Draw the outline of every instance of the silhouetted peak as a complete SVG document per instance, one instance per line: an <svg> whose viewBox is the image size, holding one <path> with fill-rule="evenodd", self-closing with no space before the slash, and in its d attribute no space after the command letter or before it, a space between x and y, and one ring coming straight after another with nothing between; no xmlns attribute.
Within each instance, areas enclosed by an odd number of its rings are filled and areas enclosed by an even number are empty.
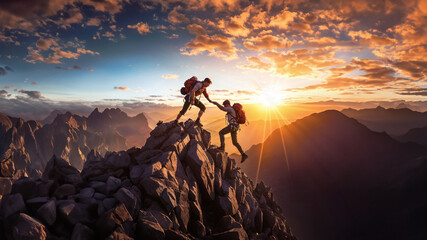
<svg viewBox="0 0 427 240"><path fill-rule="evenodd" d="M385 108L380 105L379 105L374 109L379 110L387 110Z"/></svg>

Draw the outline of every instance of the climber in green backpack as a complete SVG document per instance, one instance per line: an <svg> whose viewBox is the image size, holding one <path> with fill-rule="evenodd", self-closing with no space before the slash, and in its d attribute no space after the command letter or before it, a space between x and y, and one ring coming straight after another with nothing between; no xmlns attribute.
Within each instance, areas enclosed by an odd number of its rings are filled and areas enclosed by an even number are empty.
<svg viewBox="0 0 427 240"><path fill-rule="evenodd" d="M184 85L181 89L181 94L185 95L185 101L182 109L177 116L174 122L177 124L182 115L184 115L190 107L192 105L197 106L200 110L198 114L198 117L194 123L200 126L203 126L200 121L201 116L202 116L206 109L205 105L198 99L196 97L203 94L208 101L212 102L209 97L208 92L207 94L206 88L210 86L212 82L209 78L205 78L202 82L198 81L197 77L193 76L193 77L185 81Z"/></svg>
<svg viewBox="0 0 427 240"><path fill-rule="evenodd" d="M225 149L225 142L224 135L230 133L231 135L233 145L237 148L240 153L242 157L241 162L242 164L249 156L244 152L237 139L237 134L240 128L240 124L246 124L246 118L245 113L241 104L237 103L231 105L229 100L225 100L222 105L216 102L211 102L214 104L221 110L227 112L226 116L227 122L228 120L228 125L219 132L221 146L219 147L220 151Z"/></svg>

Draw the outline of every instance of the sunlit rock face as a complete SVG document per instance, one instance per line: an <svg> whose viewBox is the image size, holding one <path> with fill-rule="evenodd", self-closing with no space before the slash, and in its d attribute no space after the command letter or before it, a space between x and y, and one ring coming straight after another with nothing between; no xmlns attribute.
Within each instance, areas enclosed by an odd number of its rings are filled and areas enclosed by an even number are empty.
<svg viewBox="0 0 427 240"><path fill-rule="evenodd" d="M0 232L0 239L14 239L21 229L39 239L52 238L95 239L182 239L295 239L286 223L281 209L276 203L270 188L262 183L255 185L227 154L210 144L210 133L195 125L192 119L178 125L171 123L160 124L151 133L145 145L141 148L131 148L126 151L108 152L103 154L91 149L81 173L66 160L54 155L48 162L40 179L21 178L13 184L11 192L3 198L0 209L0 217L4 232Z"/></svg>

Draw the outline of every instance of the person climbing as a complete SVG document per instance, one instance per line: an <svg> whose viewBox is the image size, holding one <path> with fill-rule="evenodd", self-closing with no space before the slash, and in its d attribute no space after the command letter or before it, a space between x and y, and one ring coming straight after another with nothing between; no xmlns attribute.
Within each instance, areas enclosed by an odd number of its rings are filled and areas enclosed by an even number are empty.
<svg viewBox="0 0 427 240"><path fill-rule="evenodd" d="M226 116L228 123L228 125L219 132L220 140L220 145L219 149L224 150L225 148L225 142L224 135L230 133L231 135L233 145L237 148L240 153L242 157L241 162L242 164L248 157L248 155L244 153L244 152L237 139L237 134L240 128L239 125L238 116L234 107L235 106L232 107L230 102L229 100L225 100L222 107L218 102L211 102L214 104L221 110L227 112Z"/></svg>
<svg viewBox="0 0 427 240"><path fill-rule="evenodd" d="M208 92L207 94L206 88L210 86L212 82L209 78L205 78L202 82L197 81L197 77L194 76L185 82L185 87L181 91L182 94L185 94L185 101L182 109L177 116L174 122L176 124L178 124L179 119L185 114L191 105L195 105L200 109L195 124L196 124L202 127L203 126L200 121L200 117L201 118L206 109L205 105L198 99L196 97L203 94L206 99L210 102L212 102L209 97ZM188 87L187 84L192 84Z"/></svg>

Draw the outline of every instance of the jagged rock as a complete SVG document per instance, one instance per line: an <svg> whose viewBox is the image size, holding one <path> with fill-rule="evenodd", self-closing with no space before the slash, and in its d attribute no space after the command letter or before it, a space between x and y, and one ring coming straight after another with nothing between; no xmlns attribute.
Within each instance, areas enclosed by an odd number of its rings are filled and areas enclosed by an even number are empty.
<svg viewBox="0 0 427 240"><path fill-rule="evenodd" d="M217 198L217 202L219 206L220 210L222 210L225 216L226 215L235 215L238 209L238 203L236 199L236 197L235 190L229 184L226 180L224 180L221 189L221 194L224 196L218 196Z"/></svg>
<svg viewBox="0 0 427 240"><path fill-rule="evenodd" d="M50 200L39 208L37 211L37 213L44 222L49 226L53 224L56 220L56 214L57 216L56 209L56 205L55 200Z"/></svg>
<svg viewBox="0 0 427 240"><path fill-rule="evenodd" d="M238 202L239 203L243 203L246 197L246 189L245 185L241 184L243 185L239 185L236 190L236 198Z"/></svg>
<svg viewBox="0 0 427 240"><path fill-rule="evenodd" d="M63 185L62 185L56 189L53 195L58 199L62 199L68 196L76 193L76 189L74 185L70 184L65 184Z"/></svg>
<svg viewBox="0 0 427 240"><path fill-rule="evenodd" d="M12 162L12 158L9 158L0 162L0 175L3 177L13 177L13 176L15 172L15 166L13 160Z"/></svg>
<svg viewBox="0 0 427 240"><path fill-rule="evenodd" d="M159 155L163 153L163 151L159 150L155 149L157 150L148 150L142 151L139 155L135 157L135 159L139 165L140 164L149 163L149 160L154 158Z"/></svg>
<svg viewBox="0 0 427 240"><path fill-rule="evenodd" d="M190 240L190 238L189 238L183 234L178 232L174 230L169 230L165 231L165 233L166 239L171 240Z"/></svg>
<svg viewBox="0 0 427 240"><path fill-rule="evenodd" d="M95 234L88 226L78 223L74 226L74 227L71 238L71 240L91 240L95 238Z"/></svg>
<svg viewBox="0 0 427 240"><path fill-rule="evenodd" d="M120 203L114 208L108 211L98 218L96 225L97 232L99 235L97 236L105 237L110 235L117 227L121 227L123 223L133 221L132 217L129 213L124 205L125 204Z"/></svg>
<svg viewBox="0 0 427 240"><path fill-rule="evenodd" d="M112 168L128 168L130 164L131 160L129 156L126 151L121 151L119 152L113 152L109 154L107 152L104 162Z"/></svg>
<svg viewBox="0 0 427 240"><path fill-rule="evenodd" d="M189 165L195 176L198 182L198 184L202 191L202 193L212 200L216 199L215 198L214 183L215 176L214 178L214 170L213 161L210 156L206 153L197 141L191 141L190 144L186 159L186 163Z"/></svg>
<svg viewBox="0 0 427 240"><path fill-rule="evenodd" d="M263 213L261 209L258 209L256 214L255 217L255 223L254 221L255 227L255 231L259 233L261 233L263 229Z"/></svg>
<svg viewBox="0 0 427 240"><path fill-rule="evenodd" d="M136 197L132 192L125 188L120 188L114 195L114 196L116 199L124 204L131 216L135 217L137 211L139 207L137 198Z"/></svg>
<svg viewBox="0 0 427 240"><path fill-rule="evenodd" d="M86 205L81 203L77 203L71 200L65 200L62 202L58 201L58 213L61 218L67 223L71 225L74 225L78 223L89 224L90 224L90 217Z"/></svg>
<svg viewBox="0 0 427 240"><path fill-rule="evenodd" d="M0 210L0 223L7 232L11 228L10 222L22 212L33 214L47 226L51 239L207 239L293 239L269 188L259 184L255 187L248 177L237 167L235 161L225 153L210 145L209 134L189 120L185 124L161 126L148 142L159 144L154 150L133 148L119 153L107 152L103 158L95 151L90 152L81 174L77 177L78 171L64 159L53 157L47 165L42 180L21 179L11 188L19 194L5 195Z"/></svg>
<svg viewBox="0 0 427 240"><path fill-rule="evenodd" d="M207 131L204 129L202 129L201 134L202 141L206 149L207 148L210 146L211 140L211 133Z"/></svg>
<svg viewBox="0 0 427 240"><path fill-rule="evenodd" d="M10 225L14 227L11 228L11 238L8 239L23 239L21 240L28 239L38 239L42 240L47 239L47 230L45 226L35 219L31 217L24 213L20 213L17 217L12 220L11 221Z"/></svg>
<svg viewBox="0 0 427 240"><path fill-rule="evenodd" d="M106 238L106 240L134 240L134 239L130 237L126 234L121 232L115 231L111 234L111 235Z"/></svg>
<svg viewBox="0 0 427 240"><path fill-rule="evenodd" d="M203 213L201 207L197 201L194 201L190 202L190 209L191 217L192 221L199 221L203 222Z"/></svg>
<svg viewBox="0 0 427 240"><path fill-rule="evenodd" d="M177 195L178 204L176 208L174 209L176 214L177 219L181 227L184 231L187 231L188 225L190 218L190 208L188 200L188 192L182 191Z"/></svg>
<svg viewBox="0 0 427 240"><path fill-rule="evenodd" d="M165 230L165 231L172 228L173 226L173 224L170 218L166 215L160 211L156 210L153 210L151 209L147 211L152 214L156 219L158 223L159 223L163 230Z"/></svg>
<svg viewBox="0 0 427 240"><path fill-rule="evenodd" d="M228 215L226 215L222 217L215 226L215 232L218 233L224 232L234 228L243 228L243 226L235 220L232 216Z"/></svg>
<svg viewBox="0 0 427 240"><path fill-rule="evenodd" d="M19 193L15 193L17 194L9 194L3 197L2 201L1 202L1 215L3 219L7 219L10 215L17 213L21 213L26 211L26 208L24 200L21 194Z"/></svg>
<svg viewBox="0 0 427 240"><path fill-rule="evenodd" d="M12 185L13 183L11 179L12 178L4 177L0 177L0 198L3 195L9 194L10 193L12 189Z"/></svg>
<svg viewBox="0 0 427 240"><path fill-rule="evenodd" d="M221 170L219 168L215 168L215 173L214 188L216 193L219 193L221 189L222 185L222 177Z"/></svg>
<svg viewBox="0 0 427 240"><path fill-rule="evenodd" d="M245 240L249 239L247 234L245 230L242 228L234 228L227 231L221 233L217 233L210 236L205 239L214 240L221 240L225 239L230 240Z"/></svg>
<svg viewBox="0 0 427 240"><path fill-rule="evenodd" d="M165 234L163 229L157 221L157 220L150 212L142 211L142 209L139 213L137 227L137 234L139 238L144 239L161 240L165 239Z"/></svg>
<svg viewBox="0 0 427 240"><path fill-rule="evenodd" d="M56 156L53 156L49 161L47 164L45 169L43 173L42 179L46 181L47 180L51 179L56 181L60 183L61 184L67 183L76 185L82 183L82 179L78 170L70 165L68 162L61 158L57 158Z"/></svg>
<svg viewBox="0 0 427 240"><path fill-rule="evenodd" d="M108 178L106 184L106 190L107 194L111 194L117 191L121 185L121 180L118 178L111 176L109 177Z"/></svg>

